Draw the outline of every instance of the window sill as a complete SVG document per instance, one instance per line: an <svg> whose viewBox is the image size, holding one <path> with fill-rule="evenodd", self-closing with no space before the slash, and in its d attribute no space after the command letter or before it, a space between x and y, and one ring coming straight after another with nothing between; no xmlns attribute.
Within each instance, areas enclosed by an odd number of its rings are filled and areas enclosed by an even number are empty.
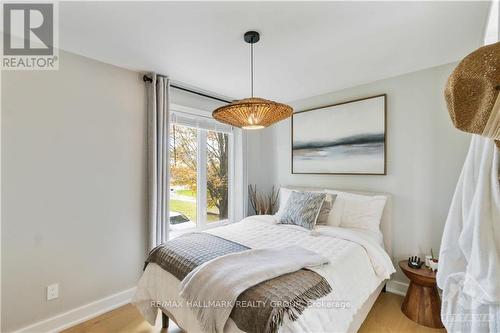
<svg viewBox="0 0 500 333"><path fill-rule="evenodd" d="M192 232L197 232L215 228L227 225L231 223L228 219L222 221L207 223L205 226L181 230L170 230L169 235L169 240L172 239L176 238L184 234Z"/></svg>

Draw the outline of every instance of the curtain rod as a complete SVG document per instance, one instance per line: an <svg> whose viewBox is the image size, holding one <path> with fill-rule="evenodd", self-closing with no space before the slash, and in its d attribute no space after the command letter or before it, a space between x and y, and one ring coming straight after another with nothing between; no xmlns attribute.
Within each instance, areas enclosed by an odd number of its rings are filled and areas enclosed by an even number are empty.
<svg viewBox="0 0 500 333"><path fill-rule="evenodd" d="M231 103L231 101L224 100L224 99L209 95L196 91L192 90L182 87L171 84L170 83L170 87L180 90L181 90L198 95L204 97L216 100L227 103ZM149 77L145 75L143 77L143 81L146 82L152 82L152 78Z"/></svg>

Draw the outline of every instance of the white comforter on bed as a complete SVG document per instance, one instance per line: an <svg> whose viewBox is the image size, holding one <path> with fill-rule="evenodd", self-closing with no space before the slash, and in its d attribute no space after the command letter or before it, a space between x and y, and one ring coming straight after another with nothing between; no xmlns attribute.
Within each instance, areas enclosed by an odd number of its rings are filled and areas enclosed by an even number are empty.
<svg viewBox="0 0 500 333"><path fill-rule="evenodd" d="M312 232L297 226L277 224L273 216L255 216L246 218L241 222L206 231L210 233L252 248L264 248L297 245L329 258L330 264L313 270L325 277L332 287L333 292L317 301L311 306L295 321L285 319L279 332L346 332L356 312L369 296L383 280L388 278L395 270L389 257L377 240L362 232L344 228L318 227ZM174 317L178 325L189 332L202 332L192 310L185 307L179 295L181 282L155 264L149 264L140 280L132 302L150 323L154 323L157 313L150 303L157 302ZM241 332L236 326L233 321L229 320L224 330L226 332Z"/></svg>

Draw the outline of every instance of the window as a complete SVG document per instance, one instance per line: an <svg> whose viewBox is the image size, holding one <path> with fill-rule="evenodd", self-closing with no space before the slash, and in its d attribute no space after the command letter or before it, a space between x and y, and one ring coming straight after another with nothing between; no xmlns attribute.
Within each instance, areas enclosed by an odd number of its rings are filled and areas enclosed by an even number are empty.
<svg viewBox="0 0 500 333"><path fill-rule="evenodd" d="M169 203L171 230L196 227L197 217L197 167L198 163L197 134L198 134L196 129L181 126L171 125L169 141L170 143L170 198Z"/></svg>
<svg viewBox="0 0 500 333"><path fill-rule="evenodd" d="M170 198L169 202L170 224L170 229L173 233L196 228L205 228L225 223L230 219L231 211L231 179L232 165L231 161L232 135L227 126L216 125L213 120L202 119L192 116L187 118L185 114L175 113L170 128L169 146L170 160Z"/></svg>
<svg viewBox="0 0 500 333"><path fill-rule="evenodd" d="M207 186L207 222L214 222L228 219L229 205L228 177L229 175L229 134L212 131L207 131Z"/></svg>

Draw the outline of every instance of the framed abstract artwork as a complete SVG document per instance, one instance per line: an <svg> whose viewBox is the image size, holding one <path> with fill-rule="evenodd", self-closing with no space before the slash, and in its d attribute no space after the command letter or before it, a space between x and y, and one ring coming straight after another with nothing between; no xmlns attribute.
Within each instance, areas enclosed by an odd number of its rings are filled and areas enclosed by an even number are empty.
<svg viewBox="0 0 500 333"><path fill-rule="evenodd" d="M362 175L386 175L386 95L384 94L307 110L294 113L292 117L291 135L292 143L292 162L291 173L296 174L339 174Z"/></svg>

